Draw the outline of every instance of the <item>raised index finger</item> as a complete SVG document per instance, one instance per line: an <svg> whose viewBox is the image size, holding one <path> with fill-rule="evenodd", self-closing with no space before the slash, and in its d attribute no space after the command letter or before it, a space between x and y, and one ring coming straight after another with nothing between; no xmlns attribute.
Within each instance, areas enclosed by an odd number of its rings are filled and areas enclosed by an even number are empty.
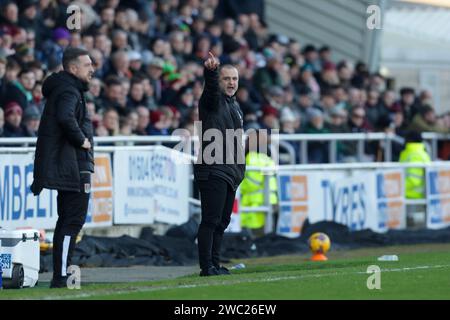
<svg viewBox="0 0 450 320"><path fill-rule="evenodd" d="M214 60L215 58L214 54L213 53L209 51L208 53L210 57L210 58Z"/></svg>

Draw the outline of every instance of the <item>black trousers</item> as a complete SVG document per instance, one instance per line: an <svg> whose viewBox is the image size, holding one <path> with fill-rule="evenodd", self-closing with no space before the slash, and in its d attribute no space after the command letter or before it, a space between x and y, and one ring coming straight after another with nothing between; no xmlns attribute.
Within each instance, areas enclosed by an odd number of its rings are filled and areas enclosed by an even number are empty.
<svg viewBox="0 0 450 320"><path fill-rule="evenodd" d="M77 237L83 226L84 225L87 213L90 194L90 190L84 189L84 182L82 192L58 191L57 200L57 208L58 218L55 229L53 239L53 278L60 278L67 275L67 267L71 265L71 260ZM90 174L89 177L84 177L86 183L90 183Z"/></svg>
<svg viewBox="0 0 450 320"><path fill-rule="evenodd" d="M224 180L218 177L209 175L208 180L197 180L200 192L202 217L198 232L198 243L199 263L201 269L206 269L212 266L220 266L220 251L224 232L230 223L233 205L236 191Z"/></svg>

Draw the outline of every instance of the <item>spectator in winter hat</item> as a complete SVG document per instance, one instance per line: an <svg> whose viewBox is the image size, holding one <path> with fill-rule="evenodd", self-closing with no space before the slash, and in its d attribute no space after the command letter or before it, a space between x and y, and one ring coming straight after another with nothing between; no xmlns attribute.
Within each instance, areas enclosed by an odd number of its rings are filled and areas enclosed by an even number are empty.
<svg viewBox="0 0 450 320"><path fill-rule="evenodd" d="M297 119L297 118L292 110L288 107L284 107L281 111L280 122L280 129L281 133L291 134L295 134L297 129L296 127Z"/></svg>
<svg viewBox="0 0 450 320"><path fill-rule="evenodd" d="M284 93L283 89L279 86L273 86L269 87L265 96L268 103L272 106L280 110L284 102Z"/></svg>
<svg viewBox="0 0 450 320"><path fill-rule="evenodd" d="M71 35L69 31L65 28L61 27L57 28L53 31L53 39L55 43L56 43L63 48L65 48L69 45L71 37Z"/></svg>
<svg viewBox="0 0 450 320"><path fill-rule="evenodd" d="M27 134L23 126L21 125L23 112L19 104L13 101L8 103L5 107L4 114L5 118L4 133L4 137L26 137Z"/></svg>
<svg viewBox="0 0 450 320"><path fill-rule="evenodd" d="M52 40L48 40L43 43L42 48L42 62L48 65L49 70L57 68L55 67L62 63L62 59L64 50L68 47L71 38L70 33L67 29L62 27L58 27L53 31L52 36Z"/></svg>
<svg viewBox="0 0 450 320"><path fill-rule="evenodd" d="M275 97L279 97L283 96L284 92L282 88L279 86L271 86L268 91L269 95Z"/></svg>
<svg viewBox="0 0 450 320"><path fill-rule="evenodd" d="M327 126L332 133L345 133L349 132L349 130L347 126L347 114L346 110L343 109L338 107L333 107L330 111L330 118L329 122Z"/></svg>
<svg viewBox="0 0 450 320"><path fill-rule="evenodd" d="M279 114L279 110L269 105L267 106L265 106L262 110L263 116L274 116L278 118Z"/></svg>
<svg viewBox="0 0 450 320"><path fill-rule="evenodd" d="M142 72L143 64L142 58L142 54L140 52L136 51L131 51L128 53L129 63L129 68L133 75L135 75Z"/></svg>
<svg viewBox="0 0 450 320"><path fill-rule="evenodd" d="M30 47L26 44L19 44L15 49L15 55L14 55L19 62L23 65L34 61L34 49Z"/></svg>
<svg viewBox="0 0 450 320"><path fill-rule="evenodd" d="M24 112L23 123L24 121L25 130L27 131L27 135L31 137L36 137L39 128L41 116L41 114L39 110L36 106L29 106Z"/></svg>
<svg viewBox="0 0 450 320"><path fill-rule="evenodd" d="M280 126L279 123L278 117L279 113L277 109L271 106L267 106L263 108L262 112L263 112L261 124L261 128L264 129L279 129Z"/></svg>
<svg viewBox="0 0 450 320"><path fill-rule="evenodd" d="M324 115L322 111L316 108L310 108L307 113L308 117L308 122L306 126L305 132L311 134L320 134L329 133L329 129L324 126ZM316 141L308 143L308 163L326 163L328 160L328 142L324 141Z"/></svg>
<svg viewBox="0 0 450 320"><path fill-rule="evenodd" d="M169 132L167 124L167 116L162 110L158 109L159 110L152 111L150 114L150 120L151 122L149 130L149 134L152 135L169 135Z"/></svg>
<svg viewBox="0 0 450 320"><path fill-rule="evenodd" d="M307 112L307 118L308 122L312 124L315 127L319 129L321 129L323 125L324 114L320 109L316 108L309 108Z"/></svg>

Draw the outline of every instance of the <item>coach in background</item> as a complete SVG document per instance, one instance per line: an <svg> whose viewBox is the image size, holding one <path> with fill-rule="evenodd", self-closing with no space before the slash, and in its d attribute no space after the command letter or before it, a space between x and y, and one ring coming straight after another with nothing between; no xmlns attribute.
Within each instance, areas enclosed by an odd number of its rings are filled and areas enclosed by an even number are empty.
<svg viewBox="0 0 450 320"><path fill-rule="evenodd" d="M87 112L84 95L95 71L87 51L76 48L68 48L63 55L63 66L64 70L47 78L43 84L42 92L47 100L39 126L34 165L34 179L31 190L35 195L39 195L43 188L58 190L57 201L58 218L53 239L53 276L50 286L52 288L66 287L68 278L67 269L70 264L72 254L77 236L85 222L90 194L91 175L94 171L93 138L93 128Z"/></svg>
<svg viewBox="0 0 450 320"><path fill-rule="evenodd" d="M204 66L205 87L199 102L199 117L202 133L200 153L194 169L194 175L200 191L202 217L198 232L198 242L199 262L201 270L200 276L209 276L226 274L230 273L226 268L220 265L220 253L223 234L230 222L233 205L236 191L244 176L245 170L245 158L241 133L231 144L226 137L226 130L228 129L235 133L243 132L243 122L242 113L234 96L238 88L238 72L236 68L230 65L224 65L219 69L219 60L210 52L210 57L205 61ZM222 138L222 144L214 154L208 154L211 143L217 143L213 137L212 142L206 142L205 132L220 131Z"/></svg>

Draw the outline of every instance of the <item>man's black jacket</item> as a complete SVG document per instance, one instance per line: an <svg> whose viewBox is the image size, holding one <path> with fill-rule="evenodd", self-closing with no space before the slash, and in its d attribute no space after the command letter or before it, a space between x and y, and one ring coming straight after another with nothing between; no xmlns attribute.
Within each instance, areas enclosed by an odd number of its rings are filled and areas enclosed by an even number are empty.
<svg viewBox="0 0 450 320"><path fill-rule="evenodd" d="M242 141L243 125L243 116L239 106L234 97L230 97L221 92L219 85L219 73L218 69L212 71L205 68L204 74L205 80L205 87L199 102L199 118L201 125L202 136L200 138L200 154L194 168L194 173L196 180L207 180L210 174L220 177L225 180L236 190L244 177L245 169L245 155ZM240 138L235 138L233 143L227 143L226 134L226 129L231 129L230 132L237 130L241 130ZM218 144L219 140L215 143L215 139L204 135L211 129L216 129L216 133L220 132L222 136L222 143ZM211 156L217 156L217 152L210 152L214 149L213 145L222 147L217 151L222 153L222 157L216 158ZM214 136L214 132L209 131ZM217 161L210 161L220 159Z"/></svg>
<svg viewBox="0 0 450 320"><path fill-rule="evenodd" d="M63 71L52 75L44 81L42 92L47 100L39 126L34 165L34 181L30 190L37 196L43 188L70 191L80 192L80 171L87 171L94 172L94 161L93 148L86 150L81 147L87 137L93 146L93 130L92 123L88 116L83 92L87 90L87 85L68 72Z"/></svg>

